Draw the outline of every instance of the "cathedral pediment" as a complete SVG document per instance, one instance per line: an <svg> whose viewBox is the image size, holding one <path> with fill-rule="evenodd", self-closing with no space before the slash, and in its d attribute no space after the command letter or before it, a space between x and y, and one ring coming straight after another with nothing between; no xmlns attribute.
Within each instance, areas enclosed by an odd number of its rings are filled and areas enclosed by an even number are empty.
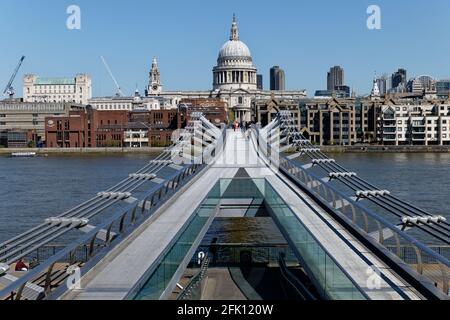
<svg viewBox="0 0 450 320"><path fill-rule="evenodd" d="M238 89L233 90L229 93L234 94L251 94L251 92L242 88L238 88Z"/></svg>

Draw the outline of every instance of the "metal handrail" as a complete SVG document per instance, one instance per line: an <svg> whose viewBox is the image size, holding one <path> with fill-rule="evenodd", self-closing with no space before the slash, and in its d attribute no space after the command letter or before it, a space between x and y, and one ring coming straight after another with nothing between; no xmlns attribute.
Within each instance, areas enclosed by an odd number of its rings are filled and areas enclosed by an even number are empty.
<svg viewBox="0 0 450 320"><path fill-rule="evenodd" d="M291 167L298 169L304 174L315 182L318 182L326 188L332 191L335 196L339 195L343 201L348 201L348 203L357 208L369 216L379 224L381 224L393 232L398 237L400 237L418 249L432 257L439 263L448 268L450 268L450 260L449 260L428 247L418 240L407 234L387 220L349 197L328 182L324 181L319 177L313 173L308 171L304 168L288 158L280 154L280 167L283 171L283 173L315 194L314 187L310 187L299 179L297 176L289 172L289 170L283 167L283 163L289 163ZM340 214L345 214L338 209L331 207L329 203L324 203L327 207ZM445 291L448 290L448 284L443 283L444 293L448 295ZM260 138L265 144L270 145L266 140L260 137ZM259 130L258 128L254 129L259 137ZM443 281L447 279L446 274L443 274ZM341 200L335 200L335 203L339 202ZM445 273L447 271L443 270L441 271ZM346 205L341 208L345 209ZM362 229L358 225L358 229ZM316 194L320 197L319 193ZM384 245L379 241L380 244ZM424 275L419 272L422 276Z"/></svg>
<svg viewBox="0 0 450 320"><path fill-rule="evenodd" d="M280 155L281 158L287 162L288 162L317 181L319 181L328 188L343 198L344 200L348 201L361 210L369 214L373 218L381 223L399 235L407 241L412 244L419 248L426 253L432 256L445 265L450 267L450 260L443 257L435 252L418 240L409 235L402 231L396 226L384 218L375 213L369 209L363 206L346 195L328 182L323 181L322 179L313 173L308 171L301 166L291 160L289 160L286 156ZM298 178L290 173L288 172L284 172L296 180L298 180ZM336 211L338 209L332 208Z"/></svg>
<svg viewBox="0 0 450 320"><path fill-rule="evenodd" d="M141 217L146 210L147 201L151 202L150 212L154 213L155 209L178 189L182 186L189 180L191 176L196 174L198 169L202 170L206 166L202 164L190 164L183 166L183 171L177 171L165 178L165 182L153 187L145 192L140 197L141 201L138 199L118 209L115 213L93 229L73 242L57 253L0 291L0 297L7 296L17 288L20 293L26 284L42 274L46 270L48 276L56 263L67 255L71 256L82 245L89 245L89 252L88 259L92 258L95 245L96 238L99 232L103 230L107 230L107 238L105 242L106 247L110 246L113 241L111 231L115 223L119 223L119 232L121 236L124 233L125 219L128 215L132 215L129 224L134 226L133 231L140 224L136 224L137 217L136 217L139 205L142 201ZM220 146L220 139L224 139L225 131L222 127L222 130L218 129L216 131L219 135L215 139L214 147ZM96 197L68 211L70 212L79 208L97 198ZM111 190L131 179L127 178L109 190ZM199 118L207 124L209 122L199 113ZM14 241L17 237L3 243L4 247L8 244ZM38 230L42 225L32 228L28 233ZM42 246L34 246L37 248L28 249L30 253ZM50 293L50 287L45 287L46 293ZM170 152L176 145L165 150ZM148 165L137 172L140 172L151 165ZM158 158L165 157L165 152ZM155 201L155 195L158 197Z"/></svg>
<svg viewBox="0 0 450 320"><path fill-rule="evenodd" d="M338 195L343 199L350 202L354 206L368 214L371 217L381 223L392 231L394 232L410 243L414 245L420 249L424 252L434 257L434 258L448 267L450 267L450 260L449 260L432 250L421 242L398 228L398 227L379 215L355 201L336 188L328 182L324 182L321 178L299 166L294 163L294 166L299 169L306 173L316 181L320 181L324 185ZM283 156L282 158L288 162L292 163L292 161ZM290 173L286 173L297 180L299 179ZM333 208L333 210L339 210L334 208Z"/></svg>
<svg viewBox="0 0 450 320"><path fill-rule="evenodd" d="M42 274L63 258L75 250L81 245L93 242L91 241L96 238L97 234L102 230L108 228L117 222L122 222L125 217L133 212L139 205L139 201L136 205L136 203L129 204L119 210L113 215L97 226L92 230L79 238L70 244L64 249L58 252L50 258L29 272L0 291L0 297L4 297L9 295L14 291ZM144 209L149 197L156 194L165 189L167 189L167 184L173 181L176 181L178 177L185 175L186 178L189 174L190 170L192 174L196 173L198 166L194 164L181 172L177 172L168 177L167 182L161 185L155 187L146 192L146 199L143 204ZM170 191L162 196L159 200L165 200L175 192L173 191L185 184L181 183L175 186L176 189L170 189ZM150 209L154 212L161 204L161 201ZM134 230L139 226L135 223L133 230ZM133 225L132 221L129 225Z"/></svg>

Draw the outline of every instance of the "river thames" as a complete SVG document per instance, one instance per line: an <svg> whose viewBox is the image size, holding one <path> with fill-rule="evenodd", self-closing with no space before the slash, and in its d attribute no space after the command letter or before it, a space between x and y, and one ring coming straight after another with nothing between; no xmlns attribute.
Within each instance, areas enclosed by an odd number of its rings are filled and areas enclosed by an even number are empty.
<svg viewBox="0 0 450 320"><path fill-rule="evenodd" d="M115 156L83 156L20 158L0 157L0 242L5 240L40 223L46 218L57 215L90 198L97 193L112 186L147 163L151 156L134 154ZM450 218L450 154L388 154L376 153L364 154L356 153L354 154L333 154L332 157L350 170L381 188L389 190L398 197L413 203L433 214L443 215Z"/></svg>

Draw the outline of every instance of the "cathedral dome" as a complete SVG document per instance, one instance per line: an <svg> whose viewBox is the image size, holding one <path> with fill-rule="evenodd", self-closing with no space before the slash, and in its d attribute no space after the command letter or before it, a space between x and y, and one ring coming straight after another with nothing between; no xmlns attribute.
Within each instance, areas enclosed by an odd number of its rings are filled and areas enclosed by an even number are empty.
<svg viewBox="0 0 450 320"><path fill-rule="evenodd" d="M257 76L257 71L253 64L253 63L250 51L247 45L239 39L239 33L235 15L233 17L230 38L222 47L219 52L217 64L213 69L213 90L234 90L238 89L251 90L256 90Z"/></svg>
<svg viewBox="0 0 450 320"><path fill-rule="evenodd" d="M230 37L228 41L223 45L219 52L218 61L218 66L245 66L252 67L252 59L250 51L247 45L239 39L239 33L237 24L235 16L233 16L233 20Z"/></svg>
<svg viewBox="0 0 450 320"><path fill-rule="evenodd" d="M219 52L219 60L223 59L234 58L250 58L251 60L251 54L249 49L247 45L241 41L239 40L228 40L222 47Z"/></svg>

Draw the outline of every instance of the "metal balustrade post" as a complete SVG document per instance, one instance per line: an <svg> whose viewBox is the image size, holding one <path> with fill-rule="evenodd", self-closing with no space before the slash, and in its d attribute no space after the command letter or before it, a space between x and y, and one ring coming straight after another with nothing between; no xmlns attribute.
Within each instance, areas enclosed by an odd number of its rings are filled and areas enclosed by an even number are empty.
<svg viewBox="0 0 450 320"><path fill-rule="evenodd" d="M352 221L355 225L359 225L357 223L357 216L356 212L357 214L356 208L353 207L352 214Z"/></svg>
<svg viewBox="0 0 450 320"><path fill-rule="evenodd" d="M19 288L19 290L17 292L14 300L20 301L21 300L23 291L27 283L23 283Z"/></svg>
<svg viewBox="0 0 450 320"><path fill-rule="evenodd" d="M157 193L153 193L151 199L151 204L150 202L151 207L155 206L156 204L155 200L156 194Z"/></svg>
<svg viewBox="0 0 450 320"><path fill-rule="evenodd" d="M91 239L89 246L88 257L89 259L93 257L94 251L95 241L97 237L98 233L99 232L96 232Z"/></svg>
<svg viewBox="0 0 450 320"><path fill-rule="evenodd" d="M417 261L417 272L422 275L423 273L423 265L421 251L419 248L414 245L413 244L413 249L415 250Z"/></svg>
<svg viewBox="0 0 450 320"><path fill-rule="evenodd" d="M72 250L69 254L69 263L70 265L74 264L76 259L75 260L76 254L76 250L78 249L76 249Z"/></svg>
<svg viewBox="0 0 450 320"><path fill-rule="evenodd" d="M384 245L384 230L380 222L379 221L375 221L378 227L379 238L378 240L380 244Z"/></svg>
<svg viewBox="0 0 450 320"><path fill-rule="evenodd" d="M337 206L336 198L336 196L335 192L331 192L332 198L332 205L335 210Z"/></svg>
<svg viewBox="0 0 450 320"><path fill-rule="evenodd" d="M444 265L440 262L438 262L438 264L442 274L443 290L444 293L448 295L450 294L449 289L449 281L450 281L448 273L448 267Z"/></svg>
<svg viewBox="0 0 450 320"><path fill-rule="evenodd" d="M51 278L54 266L55 266L56 262L55 262L51 264L48 269L46 275L44 289L45 294L48 295L51 293L51 283L52 279Z"/></svg>
<svg viewBox="0 0 450 320"><path fill-rule="evenodd" d="M367 233L369 233L369 225L368 216L366 212L362 211L362 213L364 221L364 231Z"/></svg>
<svg viewBox="0 0 450 320"><path fill-rule="evenodd" d="M125 212L120 219L119 228L119 233L122 234L124 233L125 220L128 212ZM138 206L134 207L133 211L135 211L137 207Z"/></svg>
<svg viewBox="0 0 450 320"><path fill-rule="evenodd" d="M132 221L130 221L132 225L134 225L137 219L136 215L137 207L135 207L132 211L131 220ZM141 213L141 215L144 215L144 211L146 210L142 210ZM144 201L142 208L145 208L145 203Z"/></svg>
<svg viewBox="0 0 450 320"><path fill-rule="evenodd" d="M399 258L401 258L401 244L399 236L398 237L397 233L394 233L394 237L396 242L396 253Z"/></svg>
<svg viewBox="0 0 450 320"><path fill-rule="evenodd" d="M111 242L112 238L111 240L111 232L115 221L112 221L107 230L106 239L105 243L106 243L107 246L109 246Z"/></svg>

